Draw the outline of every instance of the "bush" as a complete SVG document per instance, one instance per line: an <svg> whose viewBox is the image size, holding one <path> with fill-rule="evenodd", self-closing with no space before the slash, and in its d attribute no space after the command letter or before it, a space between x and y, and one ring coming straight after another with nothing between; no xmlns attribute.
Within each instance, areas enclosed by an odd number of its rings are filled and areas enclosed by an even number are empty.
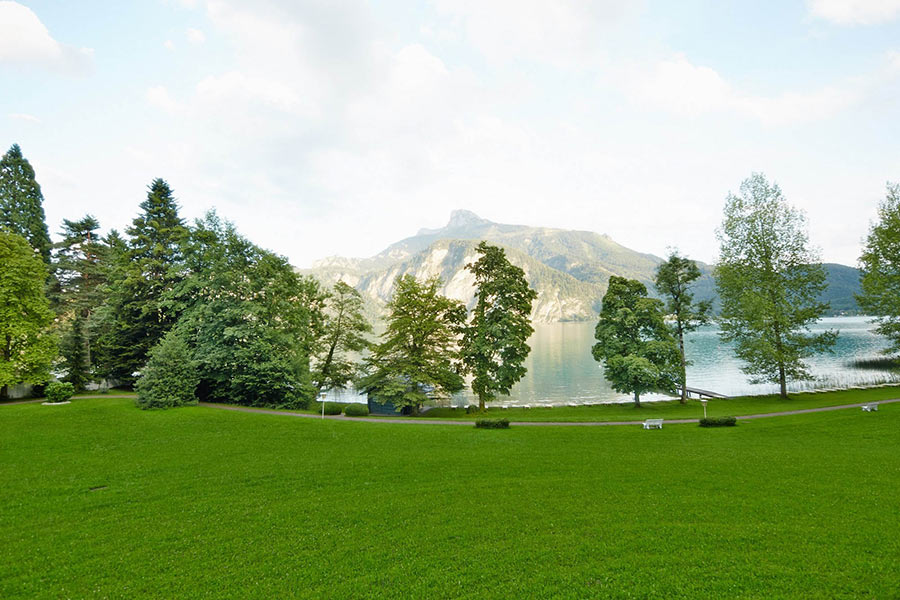
<svg viewBox="0 0 900 600"><path fill-rule="evenodd" d="M478 405L468 405L466 408L466 414L477 414L481 411Z"/></svg>
<svg viewBox="0 0 900 600"><path fill-rule="evenodd" d="M52 403L60 403L69 401L76 391L72 383L53 382L46 386L45 394L48 401Z"/></svg>
<svg viewBox="0 0 900 600"><path fill-rule="evenodd" d="M503 418L501 419L477 419L475 422L475 428L496 429L508 429L510 425L509 419Z"/></svg>
<svg viewBox="0 0 900 600"><path fill-rule="evenodd" d="M342 414L345 404L341 403L333 402L324 402L324 415L338 415ZM323 410L320 402L317 412L322 413Z"/></svg>
<svg viewBox="0 0 900 600"><path fill-rule="evenodd" d="M369 412L368 408L366 404L352 403L347 405L344 409L344 414L349 417L353 417L368 416Z"/></svg>
<svg viewBox="0 0 900 600"><path fill-rule="evenodd" d="M198 401L195 393L199 380L196 366L190 355L190 351L186 343L174 332L169 332L158 344L151 349L148 362L141 372L142 374L135 387L137 394L137 405L143 409L166 408L189 404L194 404Z"/></svg>
<svg viewBox="0 0 900 600"><path fill-rule="evenodd" d="M736 417L732 416L726 416L724 417L710 417L701 419L699 423L701 427L715 427L736 426Z"/></svg>

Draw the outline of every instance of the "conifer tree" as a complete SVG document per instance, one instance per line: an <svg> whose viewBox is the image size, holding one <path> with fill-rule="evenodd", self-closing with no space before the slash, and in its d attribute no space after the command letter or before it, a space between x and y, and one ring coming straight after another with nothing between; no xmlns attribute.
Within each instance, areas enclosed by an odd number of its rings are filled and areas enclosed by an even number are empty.
<svg viewBox="0 0 900 600"><path fill-rule="evenodd" d="M0 228L5 228L24 237L33 248L38 251L46 265L50 262L51 243L46 223L41 189L35 178L35 172L29 162L23 155L19 146L15 143L0 160Z"/></svg>

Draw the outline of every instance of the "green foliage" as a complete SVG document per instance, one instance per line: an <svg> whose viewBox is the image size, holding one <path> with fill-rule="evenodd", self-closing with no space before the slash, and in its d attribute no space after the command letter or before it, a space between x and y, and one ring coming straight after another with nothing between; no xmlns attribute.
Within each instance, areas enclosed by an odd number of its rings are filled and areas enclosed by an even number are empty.
<svg viewBox="0 0 900 600"><path fill-rule="evenodd" d="M529 287L522 269L511 264L507 259L503 249L482 242L476 248L481 257L475 262L465 266L475 277L475 305L470 323L464 327L461 348L461 357L464 370L473 376L472 389L479 399L479 407L483 410L486 402L494 400L498 394L509 395L511 387L522 378L527 371L523 364L530 351L527 341L533 331L530 321L531 307L538 294Z"/></svg>
<svg viewBox="0 0 900 600"><path fill-rule="evenodd" d="M44 293L44 285L47 278L47 269L40 257L22 236L0 230L0 324L0 399L8 398L8 386L20 383L45 383L49 378L51 365L57 353L57 340L49 331L53 316Z"/></svg>
<svg viewBox="0 0 900 600"><path fill-rule="evenodd" d="M368 416L369 414L368 406L366 404L356 403L350 403L345 405L344 410L344 415L350 417L357 417Z"/></svg>
<svg viewBox="0 0 900 600"><path fill-rule="evenodd" d="M174 288L184 277L184 253L189 231L178 214L178 206L167 183L161 179L155 179L150 186L147 198L140 206L142 211L126 231L129 236L124 248L110 249L116 263L112 269L108 305L103 316L102 355L104 362L100 367L104 375L128 384L133 383L134 373L145 364L150 349L159 342L174 324L182 307L171 299Z"/></svg>
<svg viewBox="0 0 900 600"><path fill-rule="evenodd" d="M782 397L787 397L786 384L787 379L811 379L804 359L816 353L829 350L836 340L836 333L831 331L815 335L809 333L809 326L821 317L828 306L818 300L825 286L825 272L816 254L809 246L805 216L786 202L777 184L771 184L758 172L742 183L740 196L729 195L726 201L723 223L717 234L720 244L720 260L716 267L716 282L722 306L719 324L723 341L734 343L736 355L744 362L743 371L751 377L751 381L780 383Z"/></svg>
<svg viewBox="0 0 900 600"><path fill-rule="evenodd" d="M686 379L686 367L690 364L685 355L684 334L690 332L708 322L711 305L710 301L694 302L694 295L692 291L692 284L701 277L701 272L695 262L672 252L666 261L656 268L655 286L666 302L666 311L674 319L673 332L678 343L680 361L678 383L681 388L681 403L687 402Z"/></svg>
<svg viewBox="0 0 900 600"><path fill-rule="evenodd" d="M315 393L310 380L309 358L316 307L320 305L321 293L315 280L297 275L286 259L258 247L237 233L232 225L221 221L212 213L196 225L189 253L188 266L192 273L179 284L170 298L171 304L180 304L182 314L177 327L192 348L201 380L198 393L203 400L248 405L305 408Z"/></svg>
<svg viewBox="0 0 900 600"><path fill-rule="evenodd" d="M90 381L89 366L87 362L86 341L84 333L84 319L80 314L76 314L69 329L65 334L60 343L60 354L63 359L63 365L67 373L63 380L72 383L76 391L84 391L87 383Z"/></svg>
<svg viewBox="0 0 900 600"><path fill-rule="evenodd" d="M880 204L878 211L878 220L870 228L860 260L861 268L861 293L857 297L860 307L865 311L877 317L877 332L889 340L890 346L886 349L886 353L900 353L900 184L889 182L885 199Z"/></svg>
<svg viewBox="0 0 900 600"><path fill-rule="evenodd" d="M47 400L51 403L62 403L70 400L76 391L74 386L72 383L64 382L51 382L46 386L45 393Z"/></svg>
<svg viewBox="0 0 900 600"><path fill-rule="evenodd" d="M646 287L638 281L611 276L595 331L597 342L591 350L596 361L603 361L605 377L616 391L633 394L635 406L640 406L640 395L651 390L672 391L678 379L679 354L677 346L664 320L663 304L660 300L648 298Z"/></svg>
<svg viewBox="0 0 900 600"><path fill-rule="evenodd" d="M137 394L136 404L143 409L162 409L197 403L195 392L199 382L199 376L188 345L174 331L170 331L150 352L147 364L143 368L135 387Z"/></svg>
<svg viewBox="0 0 900 600"><path fill-rule="evenodd" d="M510 420L503 418L501 419L477 419L475 422L475 427L482 429L508 429L510 426Z"/></svg>
<svg viewBox="0 0 900 600"><path fill-rule="evenodd" d="M393 298L388 304L387 328L381 337L382 341L374 347L367 363L370 372L360 380L358 388L373 393L381 400L391 402L399 411L409 406L414 413L429 398L445 398L463 387L464 381L455 362L458 356L457 342L458 332L465 319L465 308L460 302L449 299L439 294L440 281L437 277L420 284L414 277L407 275L397 279Z"/></svg>
<svg viewBox="0 0 900 600"><path fill-rule="evenodd" d="M370 346L365 334L372 333L372 327L364 315L364 308L362 298L359 292L342 281L338 281L331 292L324 295L325 303L324 309L323 338L317 353L317 364L312 375L317 391L343 388L357 375L357 366L347 354L352 353L359 353Z"/></svg>
<svg viewBox="0 0 900 600"><path fill-rule="evenodd" d="M724 416L720 417L709 417L700 419L699 426L702 427L721 427L734 426L738 423L736 417L732 416Z"/></svg>
<svg viewBox="0 0 900 600"><path fill-rule="evenodd" d="M466 414L479 414L485 412L485 409L477 405L468 405L465 410Z"/></svg>
<svg viewBox="0 0 900 600"><path fill-rule="evenodd" d="M317 413L327 415L341 415L345 407L345 403L329 402L325 402L323 407L320 402L316 410Z"/></svg>
<svg viewBox="0 0 900 600"><path fill-rule="evenodd" d="M37 251L45 264L49 264L51 244L43 207L43 197L40 187L35 178L35 173L28 160L24 158L18 145L14 144L0 160L0 229L6 229L25 238L31 247Z"/></svg>

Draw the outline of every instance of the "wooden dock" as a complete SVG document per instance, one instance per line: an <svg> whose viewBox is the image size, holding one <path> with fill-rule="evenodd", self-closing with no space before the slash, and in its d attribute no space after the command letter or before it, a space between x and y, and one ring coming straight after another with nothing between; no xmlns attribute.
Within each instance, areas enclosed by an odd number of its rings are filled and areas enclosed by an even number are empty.
<svg viewBox="0 0 900 600"><path fill-rule="evenodd" d="M686 386L687 397L690 398L694 395L698 398L704 398L702 397L717 399L727 399L728 396L711 391ZM675 389L680 393L680 387Z"/></svg>

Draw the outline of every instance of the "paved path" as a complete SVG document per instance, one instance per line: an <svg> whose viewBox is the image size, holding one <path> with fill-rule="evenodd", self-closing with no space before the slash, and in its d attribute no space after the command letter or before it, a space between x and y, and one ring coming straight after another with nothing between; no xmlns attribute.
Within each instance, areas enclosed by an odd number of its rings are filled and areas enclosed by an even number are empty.
<svg viewBox="0 0 900 600"><path fill-rule="evenodd" d="M135 395L107 394L97 395L83 395L73 396L70 400L90 399L113 398L117 399L130 398L135 398ZM0 406L16 405L47 402L46 398L30 398L32 399L17 400L0 403Z"/></svg>
<svg viewBox="0 0 900 600"><path fill-rule="evenodd" d="M451 420L394 418L348 417L341 415L326 415L324 419L381 423L419 424L438 425L456 425L473 426L474 422L470 420ZM769 413L737 416L737 420L745 420L811 413L825 412L853 408L859 408L865 404L882 404L900 402L900 398L871 402ZM199 406L232 411L287 416L305 418L322 419L321 415L288 411L225 405L201 402ZM604 426L643 425L643 420L628 421L559 422L541 421L510 422L516 426ZM666 424L681 424L698 423L700 419L664 419Z"/></svg>

